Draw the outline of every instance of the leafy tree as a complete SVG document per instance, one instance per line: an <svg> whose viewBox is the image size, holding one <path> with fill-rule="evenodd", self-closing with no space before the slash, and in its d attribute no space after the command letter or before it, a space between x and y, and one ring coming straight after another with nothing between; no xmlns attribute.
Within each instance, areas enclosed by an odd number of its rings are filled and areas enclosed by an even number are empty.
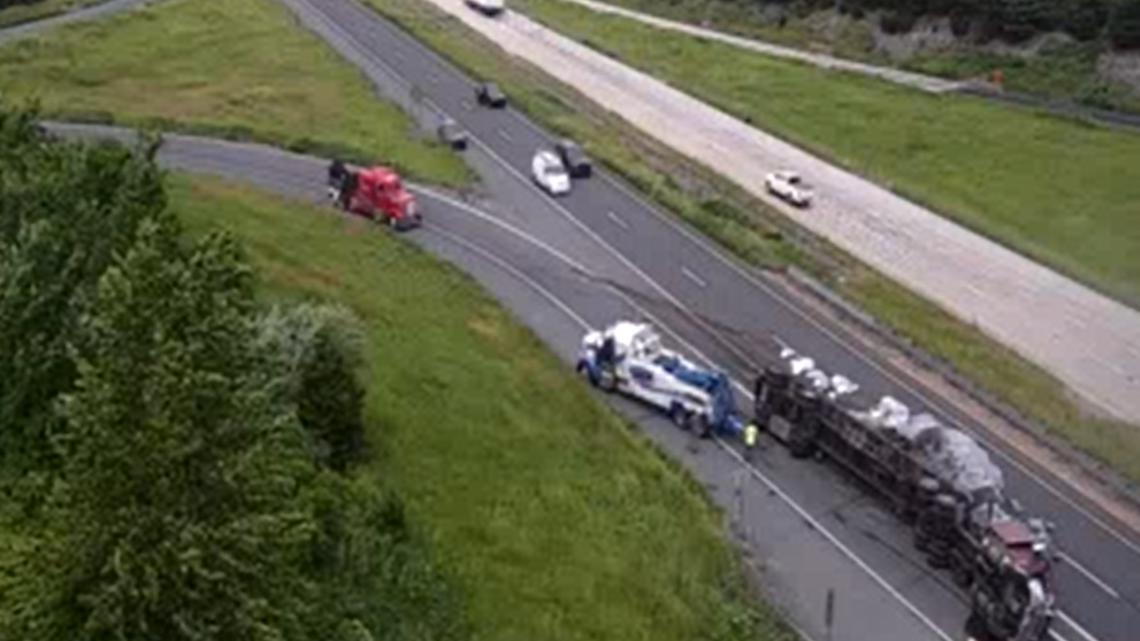
<svg viewBox="0 0 1140 641"><path fill-rule="evenodd" d="M1051 29L1054 16L1055 4L1052 0L1002 0L1000 4L1000 18L1003 34L1008 38L1016 41L1026 39L1038 32Z"/></svg>
<svg viewBox="0 0 1140 641"><path fill-rule="evenodd" d="M1108 32L1112 42L1116 47L1127 49L1140 47L1140 0L1121 0L1113 12L1109 24Z"/></svg>
<svg viewBox="0 0 1140 641"><path fill-rule="evenodd" d="M348 310L337 307L304 305L285 310L274 308L261 322L263 341L272 346L270 352L276 355L288 398L295 404L299 419L310 435L316 459L338 471L344 471L350 463L360 455L364 445L363 407L364 390L356 374L360 366L361 333L356 319Z"/></svg>
<svg viewBox="0 0 1140 641"><path fill-rule="evenodd" d="M101 279L91 314L83 319L77 349L79 378L63 407L69 427L62 442L63 477L52 506L45 541L20 574L30 584L11 586L17 592L0 621L0 637L32 641L100 639L236 640L309 639L304 623L315 594L302 562L316 526L299 502L300 489L313 475L292 415L273 400L272 380L256 368L260 355L254 350L251 277L232 242L214 236L188 251L179 245L175 221L165 216L143 224L137 245Z"/></svg>
<svg viewBox="0 0 1140 641"><path fill-rule="evenodd" d="M52 412L52 403L60 393L70 390L76 374L67 347L100 279L115 255L128 249L140 223L166 206L159 172L152 161L157 144L133 152L116 145L85 145L51 142L35 127L35 111L7 111L0 104L0 355L0 449L0 466L9 476L44 465L49 452L47 434L60 427Z"/></svg>
<svg viewBox="0 0 1140 641"><path fill-rule="evenodd" d="M1080 40L1091 40L1097 38L1101 33L1107 21L1108 9L1103 0L1073 0L1066 5L1062 24L1069 33Z"/></svg>
<svg viewBox="0 0 1140 641"><path fill-rule="evenodd" d="M322 584L320 613L325 617L317 629L335 631L336 638L346 641L377 641L402 639L456 641L468 638L470 633L463 616L461 596L436 569L421 540L413 531L398 497L382 494L373 487L341 475L326 472L311 488L309 498L320 526L317 542L313 549L313 573Z"/></svg>

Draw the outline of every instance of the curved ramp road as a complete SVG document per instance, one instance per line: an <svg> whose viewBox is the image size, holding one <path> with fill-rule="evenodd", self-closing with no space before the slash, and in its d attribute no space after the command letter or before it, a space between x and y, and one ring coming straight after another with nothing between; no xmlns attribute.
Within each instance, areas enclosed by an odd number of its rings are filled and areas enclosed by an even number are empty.
<svg viewBox="0 0 1140 641"><path fill-rule="evenodd" d="M584 325L600 326L622 315L650 318L694 358L716 362L746 385L754 359L778 339L813 355L828 370L843 372L875 392L890 393L915 407L927 407L969 431L980 426L892 365L866 356L857 338L798 305L761 276L741 267L604 173L578 184L568 197L551 201L525 177L532 151L550 138L515 111L486 111L472 105L471 81L430 51L353 0L282 0L311 28L372 79L381 94L404 105L427 128L447 112L474 136L466 158L480 174L485 192L477 208L439 194L422 192L429 225L407 237L467 268L564 358L571 359ZM650 434L690 467L738 524L734 531L753 552L775 597L808 634L821 640L823 603L828 588L837 590L837 641L865 639L959 639L965 610L961 597L941 575L931 574L912 550L910 534L844 478L827 467L792 461L776 446L759 455L754 468L743 467L728 445L693 444L654 414L616 400L617 406L640 419ZM1029 509L1055 521L1068 562L1060 567L1062 618L1053 637L1058 641L1131 639L1140 627L1140 547L1128 529L1039 464L990 441L1012 491ZM264 147L169 136L159 158L169 166L245 180L288 195L317 200L323 198L324 161ZM58 131L78 135L125 135L120 129L56 125Z"/></svg>
<svg viewBox="0 0 1140 641"><path fill-rule="evenodd" d="M873 184L750 126L690 96L514 12L490 20L464 7L463 0L426 0L454 16L510 52L545 69L557 70L558 78L670 147L712 168L785 212L789 217L916 292L932 300L1056 375L1068 386L1119 417L1140 422L1140 313ZM796 168L816 186L816 203L804 212L771 199L762 183L766 173L783 168Z"/></svg>
<svg viewBox="0 0 1140 641"><path fill-rule="evenodd" d="M12 40L44 32L67 24L87 21L112 15L139 6L149 4L158 0L108 0L104 2L40 20L17 25L8 29L0 30L0 45Z"/></svg>

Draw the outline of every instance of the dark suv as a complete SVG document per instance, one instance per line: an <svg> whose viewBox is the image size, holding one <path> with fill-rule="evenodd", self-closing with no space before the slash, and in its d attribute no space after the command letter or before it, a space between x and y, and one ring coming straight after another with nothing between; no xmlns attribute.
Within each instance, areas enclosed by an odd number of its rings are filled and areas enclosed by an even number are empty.
<svg viewBox="0 0 1140 641"><path fill-rule="evenodd" d="M506 106L507 100L505 95L495 83L488 82L480 84L476 89L476 96L479 104L493 108L502 108Z"/></svg>
<svg viewBox="0 0 1140 641"><path fill-rule="evenodd" d="M555 150L572 178L587 178L591 176L592 172L592 165L590 160L576 143L567 139L564 139L557 142L555 146Z"/></svg>

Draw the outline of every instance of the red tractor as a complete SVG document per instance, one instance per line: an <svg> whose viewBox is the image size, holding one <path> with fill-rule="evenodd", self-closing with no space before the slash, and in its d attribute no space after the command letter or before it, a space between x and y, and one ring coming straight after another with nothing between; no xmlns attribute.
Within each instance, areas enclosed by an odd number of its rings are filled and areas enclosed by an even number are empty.
<svg viewBox="0 0 1140 641"><path fill-rule="evenodd" d="M345 166L340 160L334 160L328 171L330 197L338 207L388 225L397 230L403 230L418 226L423 222L415 198L403 185L399 175L392 169L381 166L374 166L366 169L354 170Z"/></svg>

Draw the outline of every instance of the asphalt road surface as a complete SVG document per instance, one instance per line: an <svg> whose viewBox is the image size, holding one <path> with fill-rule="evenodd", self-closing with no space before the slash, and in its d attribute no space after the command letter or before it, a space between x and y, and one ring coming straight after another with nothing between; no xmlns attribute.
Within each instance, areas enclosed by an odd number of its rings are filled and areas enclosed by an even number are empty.
<svg viewBox="0 0 1140 641"><path fill-rule="evenodd" d="M646 318L662 328L668 341L698 360L713 360L746 386L756 362L770 356L775 338L815 357L826 370L842 372L873 392L889 393L916 408L924 407L970 431L972 423L901 372L860 352L846 331L804 309L761 275L741 266L603 173L577 184L569 196L554 200L537 191L525 175L534 149L549 144L549 137L515 111L489 111L473 105L472 83L430 51L353 0L282 0L309 26L370 77L385 97L404 104L427 128L446 111L472 133L474 142L466 157L481 176L483 192L469 203L421 190L427 225L407 237L468 270L569 363L585 327L600 327L620 317ZM931 573L911 548L911 536L876 503L829 467L791 460L780 447L770 447L747 466L728 444L695 443L653 413L614 398L616 407L637 417L648 433L688 466L734 519L734 531L764 575L770 594L806 634L821 640L823 602L829 588L837 594L835 641L863 639L958 639L967 608L944 575ZM1058 538L1070 561L1059 567L1061 617L1054 636L1060 641L1130 639L1140 627L1140 545L1124 529L1049 473L996 445L992 450L1005 471L1009 490L1032 511L1057 522ZM244 180L287 195L317 200L324 197L324 161L263 147L171 136L160 155L168 166ZM77 135L122 135L108 128L63 126L58 130Z"/></svg>

